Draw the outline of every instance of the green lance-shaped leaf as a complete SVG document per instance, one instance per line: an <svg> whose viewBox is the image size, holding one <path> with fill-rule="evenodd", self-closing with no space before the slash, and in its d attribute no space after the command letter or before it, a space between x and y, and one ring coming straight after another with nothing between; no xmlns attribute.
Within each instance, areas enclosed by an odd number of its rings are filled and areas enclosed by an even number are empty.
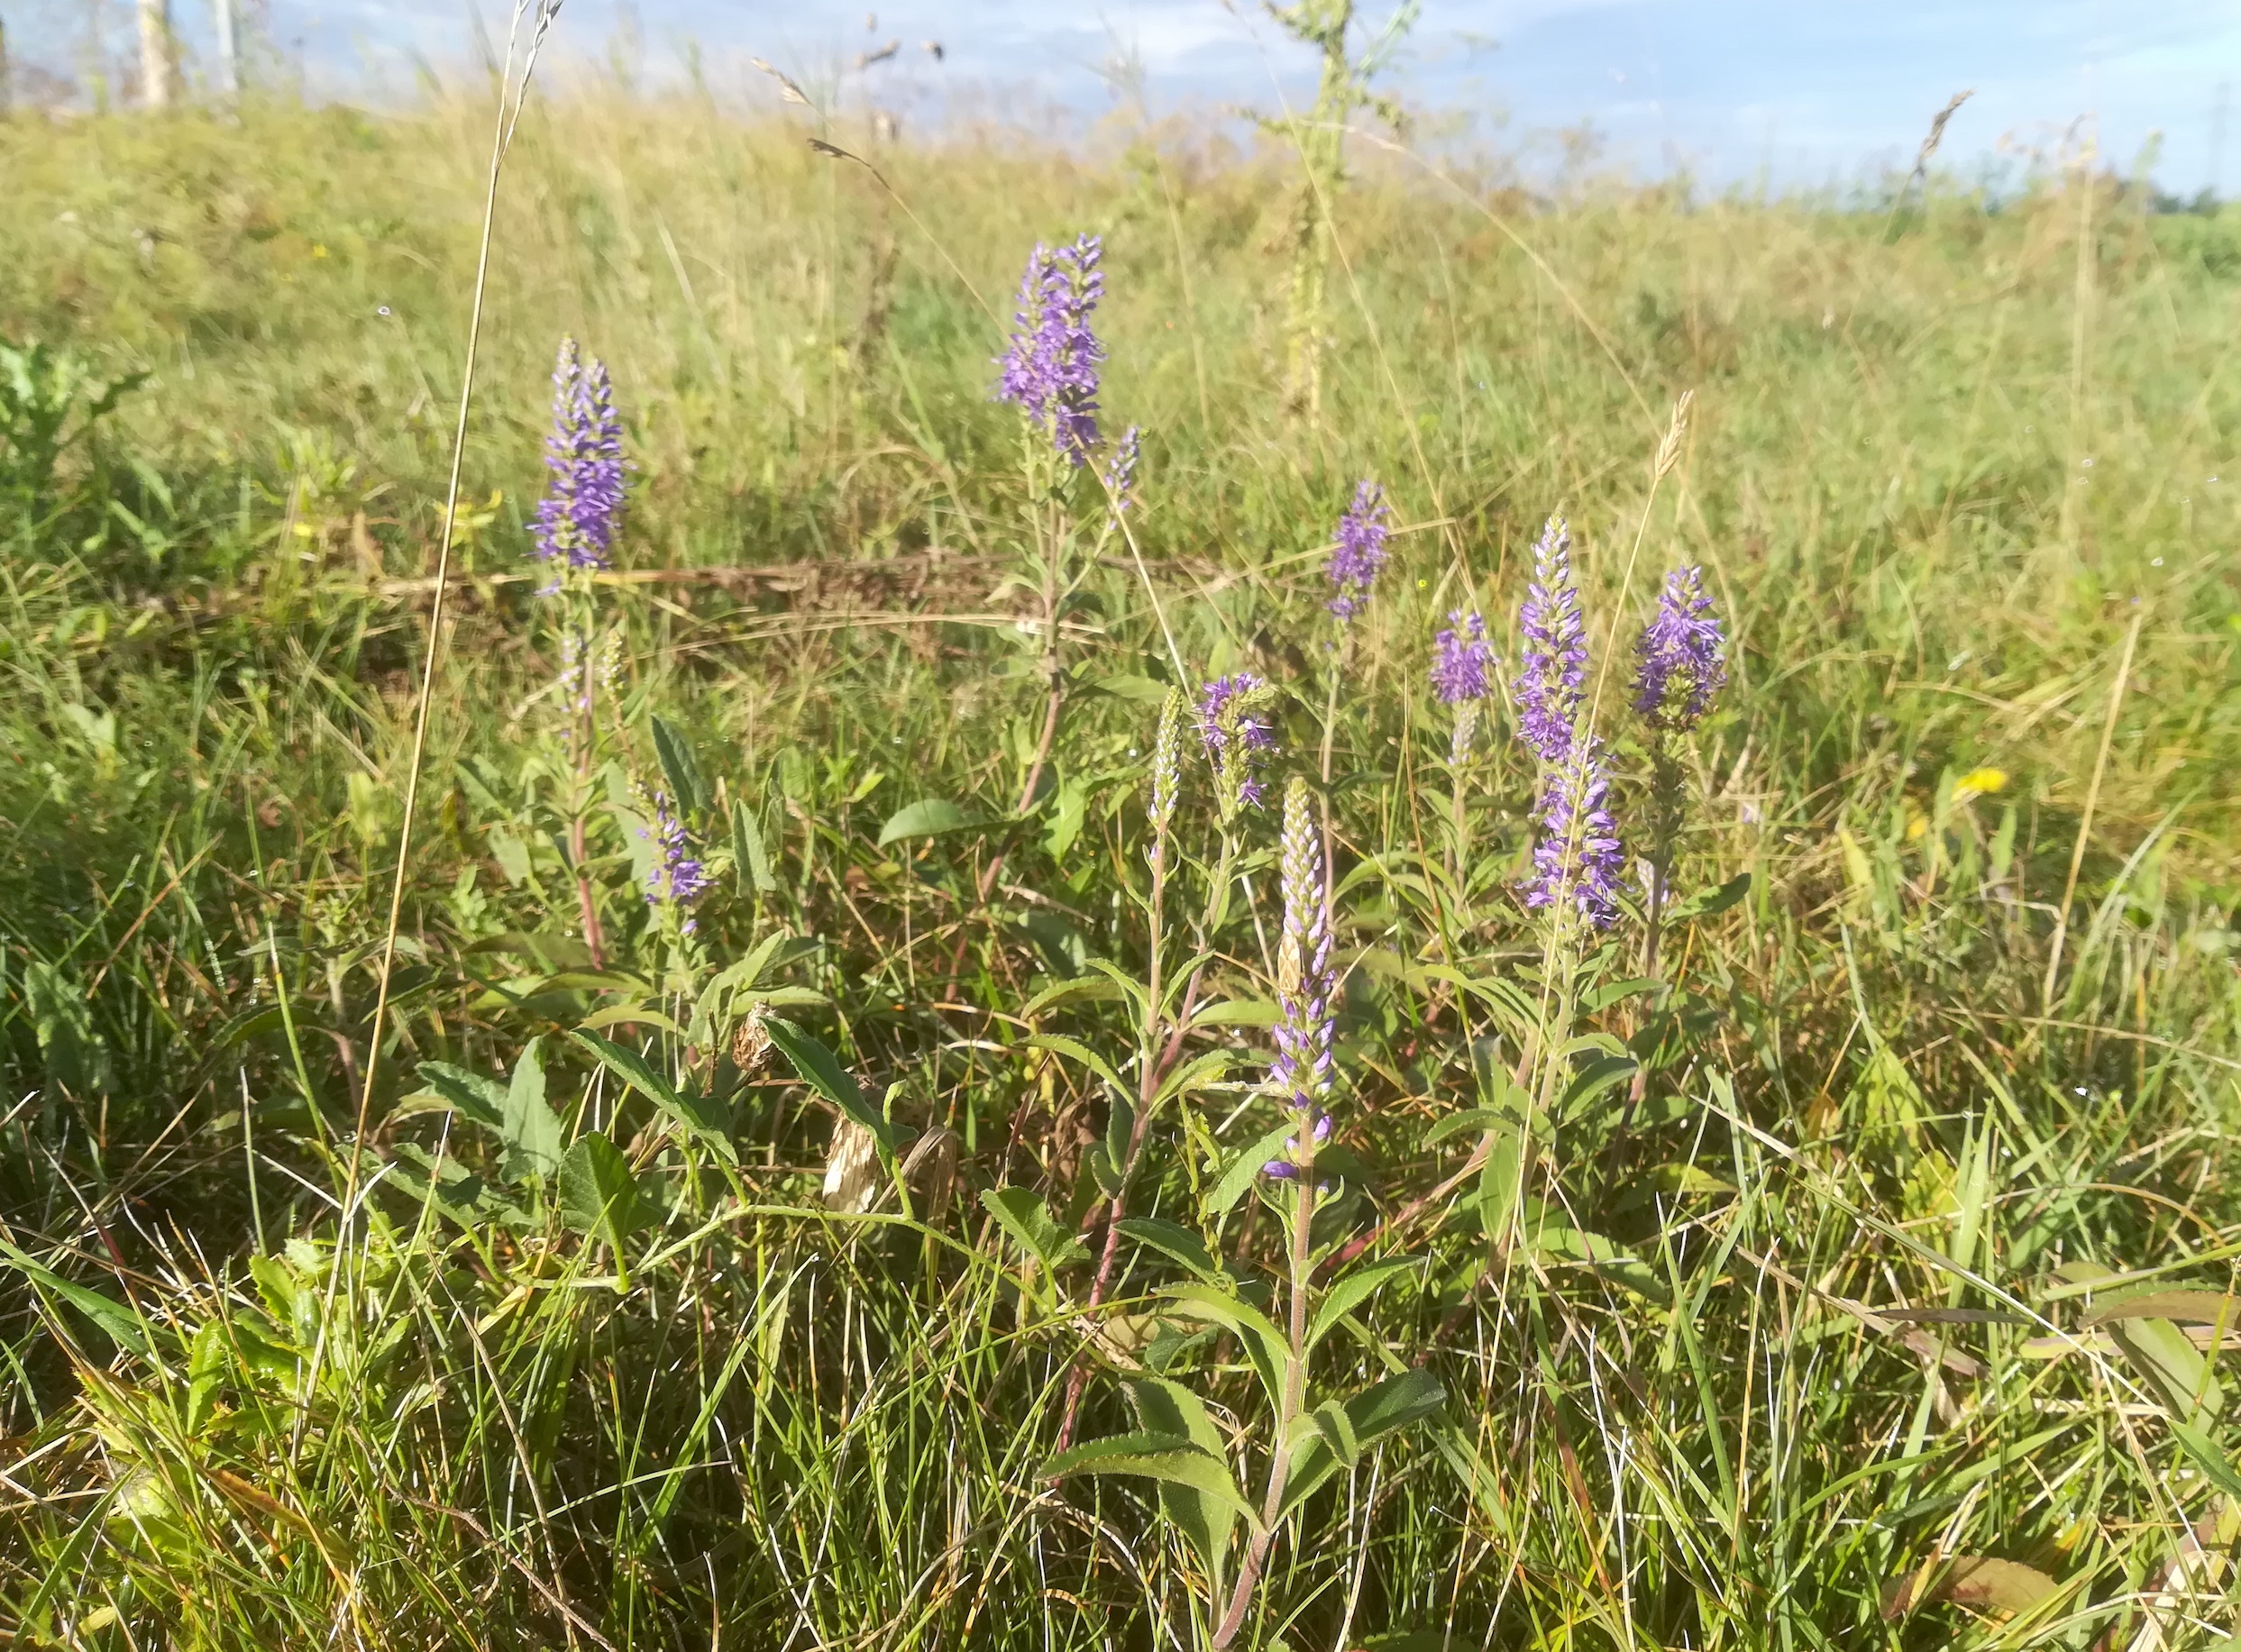
<svg viewBox="0 0 2241 1652"><path fill-rule="evenodd" d="M417 1070L421 1078L463 1118L495 1133L502 1133L508 1087L488 1077L446 1063L431 1061L420 1063Z"/></svg>
<svg viewBox="0 0 2241 1652"><path fill-rule="evenodd" d="M1417 1265L1406 1260L1393 1260L1352 1270L1332 1282L1319 1303L1307 1334L1307 1345L1311 1349L1393 1277Z"/></svg>
<svg viewBox="0 0 2241 1652"><path fill-rule="evenodd" d="M1210 1191L1204 1196L1204 1213L1211 1217L1225 1213L1238 1203L1267 1164L1278 1155L1298 1127L1295 1122L1286 1121L1269 1129L1230 1159Z"/></svg>
<svg viewBox="0 0 2241 1652"><path fill-rule="evenodd" d="M1067 1263L1085 1259L1088 1254L1078 1239L1053 1219L1044 1200L1022 1187L985 1190L980 1197L983 1207L1002 1229L1049 1273Z"/></svg>
<svg viewBox="0 0 2241 1652"><path fill-rule="evenodd" d="M1147 1375L1130 1382L1129 1393L1145 1433L1156 1437L1183 1437L1217 1465L1225 1461L1222 1438L1197 1394L1170 1379ZM1162 1483L1159 1494L1163 1510L1196 1550L1219 1594L1237 1519L1236 1508L1229 1499L1189 1484Z"/></svg>
<svg viewBox="0 0 2241 1652"><path fill-rule="evenodd" d="M1184 1435L1139 1432L1086 1442L1050 1459L1044 1466L1044 1477L1053 1479L1082 1474L1143 1477L1190 1489L1215 1501L1258 1531L1259 1519L1233 1480L1226 1463Z"/></svg>
<svg viewBox="0 0 2241 1652"><path fill-rule="evenodd" d="M1445 1401L1444 1389L1430 1372L1418 1367L1389 1377L1343 1401L1344 1425L1350 1429L1356 1456L1386 1436L1434 1414ZM1294 1456L1280 1520L1294 1511L1346 1464L1332 1437L1345 1438L1333 1419L1310 1416L1296 1429L1290 1444Z"/></svg>
<svg viewBox="0 0 2241 1652"><path fill-rule="evenodd" d="M773 1016L763 1023L775 1048L784 1056L800 1079L852 1120L870 1132L886 1155L892 1156L897 1138L892 1123L865 1100L854 1077L846 1071L834 1053L819 1039L791 1021Z"/></svg>
<svg viewBox="0 0 2241 1652"><path fill-rule="evenodd" d="M509 1180L518 1181L529 1175L548 1176L558 1164L566 1144L564 1127L546 1103L546 1084L541 1059L541 1039L534 1037L522 1048L502 1102L499 1131L508 1148L503 1170Z"/></svg>
<svg viewBox="0 0 2241 1652"><path fill-rule="evenodd" d="M1290 1355L1289 1343L1284 1333L1263 1311L1214 1283L1174 1285L1162 1293L1173 1316L1213 1324L1238 1335L1273 1405L1281 1405Z"/></svg>
<svg viewBox="0 0 2241 1652"><path fill-rule="evenodd" d="M560 1210L571 1228L613 1246L620 1272L623 1243L650 1214L625 1155L604 1134L594 1131L579 1137L562 1162L560 1172Z"/></svg>
<svg viewBox="0 0 2241 1652"><path fill-rule="evenodd" d="M656 714L650 720L656 752L681 817L704 810L711 801L710 792L689 742L679 731Z"/></svg>
<svg viewBox="0 0 2241 1652"><path fill-rule="evenodd" d="M985 828L1000 823L947 799L932 799L917 801L900 809L883 824L876 842L882 849L898 841Z"/></svg>
<svg viewBox="0 0 2241 1652"><path fill-rule="evenodd" d="M1163 1218L1136 1217L1123 1218L1118 1226L1126 1237L1161 1252L1204 1279L1211 1280L1218 1272L1220 1264L1200 1236L1181 1225Z"/></svg>
<svg viewBox="0 0 2241 1652"><path fill-rule="evenodd" d="M753 890L759 894L773 893L779 887L755 814L742 801L735 800L730 810L736 866L747 873Z"/></svg>
<svg viewBox="0 0 2241 1652"><path fill-rule="evenodd" d="M579 1030L570 1035L574 1042L595 1056L612 1073L649 1100L681 1126L689 1137L730 1165L738 1163L736 1151L727 1132L725 1119L712 1097L681 1092L636 1053L593 1033Z"/></svg>

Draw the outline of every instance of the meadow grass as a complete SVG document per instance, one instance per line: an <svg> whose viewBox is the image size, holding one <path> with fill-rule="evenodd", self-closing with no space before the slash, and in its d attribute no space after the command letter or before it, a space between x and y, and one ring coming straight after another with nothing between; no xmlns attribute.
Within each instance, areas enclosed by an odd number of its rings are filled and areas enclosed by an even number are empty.
<svg viewBox="0 0 2241 1652"><path fill-rule="evenodd" d="M1143 1483L1044 1474L1084 1358L1083 1435L1128 1427L1116 1379L1158 1341L1156 1291L1175 1276L1148 1250L1083 1314L1088 1269L1029 1266L978 1196L1018 1187L1045 1201L1058 1231L1094 1220L1106 1090L1063 1044L1123 1050L1130 1033L1092 961L1139 968L1145 783L1163 689L1249 669L1282 690L1277 772L1315 775L1332 634L1320 571L1333 523L1365 475L1394 503L1394 563L1354 627L1328 786L1343 975L1334 1245L1356 1236L1409 1267L1318 1355L1325 1376L1438 1374L1442 1409L1310 1498L1274 1551L1252 1642L1294 1647L2185 1647L2227 1643L2241 1474L2214 1356L2231 1303L2241 980L2240 223L2157 215L2081 173L1999 201L1932 189L1919 211L1583 187L1560 201L1442 174L1372 144L1335 209L1319 417L1286 413L1289 169L1175 132L1126 132L1086 156L961 139L869 157L892 184L692 100L594 89L531 104L501 193L457 559L371 1130L353 1142L434 568L487 148L488 108L1 122L0 333L145 374L39 478L17 447L0 518L0 1625L25 1647L1023 1647L1193 1645L1202 1562ZM1543 516L1569 516L1597 660L1609 661L1622 823L1639 822L1646 756L1624 732L1624 653L1666 567L1698 561L1732 638L1730 686L1692 751L1676 895L1729 890L1672 926L1662 990L1612 993L1589 1023L1643 1059L1640 1103L1589 1093L1549 1125L1532 1243L1508 1246L1453 1192L1387 1234L1389 1217L1445 1184L1473 1139L1435 1128L1520 1054L1504 988L1536 980L1538 932L1509 891L1528 869L1532 771L1493 713L1459 802L1426 659L1451 609L1479 607L1515 662L1515 613ZM1060 719L1036 784L1048 628L1023 566L1019 417L989 399L1027 249L1102 233L1107 427L1143 425L1138 556L1119 540L1088 570L1057 649ZM553 346L564 332L615 377L634 471L618 570L596 589L623 627L604 757L617 780L577 778L554 735L563 663L527 554ZM1162 1116L1136 1199L1185 1216L1274 1113L1257 1091L1275 991L1274 822L1246 826L1243 882L1206 973L1233 1009L1192 1036L1221 1082ZM821 1203L834 1109L734 1043L757 990L810 1031L930 1152L884 1190ZM693 826L718 872L684 947L642 900L624 780L695 792ZM643 1179L637 1221L587 1217L553 1169L565 1137L598 1131ZM1243 1425L1252 1380L1234 1343L1187 1355L1224 1426ZM1281 1249L1272 1202L1223 1229L1246 1273ZM576 1038L588 1026L652 1064L631 1088ZM1670 407L1694 391L1685 440L1661 484L1651 467ZM909 806L948 802L950 830L881 840ZM1620 983L1639 967L1631 920L1602 961ZM708 982L776 936L755 979Z"/></svg>

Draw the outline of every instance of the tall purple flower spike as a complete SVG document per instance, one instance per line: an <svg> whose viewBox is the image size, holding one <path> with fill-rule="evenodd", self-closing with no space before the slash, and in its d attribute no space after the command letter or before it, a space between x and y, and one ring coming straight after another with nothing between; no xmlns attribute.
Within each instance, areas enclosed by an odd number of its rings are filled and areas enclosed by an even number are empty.
<svg viewBox="0 0 2241 1652"><path fill-rule="evenodd" d="M1671 733L1685 733L1697 726L1726 680L1724 637L1697 566L1684 566L1669 571L1655 615L1636 642L1635 709L1655 726Z"/></svg>
<svg viewBox="0 0 2241 1652"><path fill-rule="evenodd" d="M1534 547L1534 577L1521 611L1522 667L1517 685L1518 734L1541 763L1533 875L1524 888L1527 906L1560 913L1569 906L1591 927L1606 928L1617 919L1616 898L1624 856L1610 808L1607 757L1590 730L1582 726L1588 648L1577 586L1570 568L1569 531L1561 516L1551 516Z"/></svg>
<svg viewBox="0 0 2241 1652"><path fill-rule="evenodd" d="M997 399L1019 405L1032 421L1048 432L1056 451L1075 467L1082 467L1101 443L1098 427L1099 365L1106 355L1090 324L1090 316L1103 295L1101 238L1085 235L1055 251L1038 242L1031 253L1022 279L1013 333L1003 358Z"/></svg>
<svg viewBox="0 0 2241 1652"><path fill-rule="evenodd" d="M1353 500L1339 524L1335 534L1335 546L1326 564L1326 577L1335 592L1326 607L1342 621L1349 621L1367 606L1371 588L1387 556L1386 543L1389 534L1389 510L1382 488L1370 479L1359 481Z"/></svg>
<svg viewBox="0 0 2241 1652"><path fill-rule="evenodd" d="M537 555L561 570L608 569L625 498L625 475L620 424L607 369L601 361L583 359L573 338L563 339L553 376L553 429L545 444L545 461L550 476L547 491L535 510L534 534Z"/></svg>
<svg viewBox="0 0 2241 1652"><path fill-rule="evenodd" d="M1280 856L1280 884L1283 926L1277 957L1277 985L1280 1018L1275 1031L1276 1052L1270 1069L1270 1083L1293 1111L1296 1127L1285 1157L1266 1163L1264 1173L1284 1180L1298 1176L1302 1164L1312 1161L1313 1145L1328 1138L1332 1126L1326 1106L1332 1093L1335 1068L1331 953L1332 939L1322 870L1320 834L1306 782L1295 775L1286 789Z"/></svg>
<svg viewBox="0 0 2241 1652"><path fill-rule="evenodd" d="M1534 575L1520 615L1523 641L1516 694L1520 735L1545 764L1560 764L1569 753L1584 694L1587 666L1587 640L1578 592L1569 561L1569 529L1561 516L1551 516L1533 548Z"/></svg>

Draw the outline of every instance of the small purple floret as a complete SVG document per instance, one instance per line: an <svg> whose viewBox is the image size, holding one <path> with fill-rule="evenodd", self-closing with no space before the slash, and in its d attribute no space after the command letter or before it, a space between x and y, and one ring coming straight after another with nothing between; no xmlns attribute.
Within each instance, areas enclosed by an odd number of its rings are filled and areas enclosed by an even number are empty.
<svg viewBox="0 0 2241 1652"><path fill-rule="evenodd" d="M710 881L701 860L694 856L683 826L672 812L666 794L656 792L652 797L653 810L649 831L659 859L648 876L645 895L649 906L672 905L686 914L705 892ZM681 926L688 935L693 931L694 920L687 914Z"/></svg>
<svg viewBox="0 0 2241 1652"><path fill-rule="evenodd" d="M1569 898L1589 926L1606 929L1617 919L1616 898L1624 860L1615 821L1607 806L1609 781L1605 757L1599 743L1585 736L1575 741L1571 753L1544 773L1540 807L1540 832L1533 853L1534 877L1526 886L1526 905L1537 908L1554 908Z"/></svg>
<svg viewBox="0 0 2241 1652"><path fill-rule="evenodd" d="M1238 709L1238 703L1262 693L1267 688L1264 680L1250 672L1239 672L1208 682L1203 689L1199 709L1200 730L1210 762L1219 773L1238 773L1238 797L1244 805L1258 807L1264 797L1257 771L1260 762L1276 744L1273 725L1253 709Z"/></svg>

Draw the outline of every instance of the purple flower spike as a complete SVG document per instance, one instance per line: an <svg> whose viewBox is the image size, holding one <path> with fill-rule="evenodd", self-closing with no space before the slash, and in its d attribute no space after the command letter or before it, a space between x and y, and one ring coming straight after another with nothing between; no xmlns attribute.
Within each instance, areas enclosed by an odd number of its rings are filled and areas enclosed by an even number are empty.
<svg viewBox="0 0 2241 1652"><path fill-rule="evenodd" d="M1540 835L1533 852L1534 877L1526 886L1526 904L1533 908L1560 909L1569 901L1588 926L1599 929L1611 927L1617 917L1615 900L1624 860L1616 826L1607 805L1609 783L1605 756L1598 742L1581 735L1565 759L1544 772L1540 807Z"/></svg>
<svg viewBox="0 0 2241 1652"><path fill-rule="evenodd" d="M710 881L702 862L691 853L691 844L682 825L671 811L666 795L656 791L651 798L650 835L659 857L646 881L645 897L650 907L673 906L683 915L682 930L690 936L696 926L689 910L707 890Z"/></svg>
<svg viewBox="0 0 2241 1652"><path fill-rule="evenodd" d="M1335 1072L1332 984L1330 963L1332 938L1324 882L1320 834L1306 781L1294 775L1285 793L1279 875L1284 922L1277 956L1277 988L1280 1018L1275 1031L1276 1050L1268 1082L1294 1111L1300 1129L1287 1145L1291 1158L1265 1166L1268 1174L1287 1178L1313 1158L1313 1145L1328 1138L1332 1123L1325 1107L1331 1094Z"/></svg>
<svg viewBox="0 0 2241 1652"><path fill-rule="evenodd" d="M1264 795L1258 770L1276 743L1274 726L1267 714L1273 694L1265 680L1251 672L1240 672L1208 682L1202 692L1199 711L1201 735L1215 776L1224 821L1243 807L1258 807Z"/></svg>
<svg viewBox="0 0 2241 1652"><path fill-rule="evenodd" d="M1098 365L1106 356L1090 324L1090 315L1103 295L1101 238L1086 235L1055 251L1038 243L1031 253L1022 280L1013 334L1003 358L997 399L1019 405L1032 421L1047 431L1056 452L1078 469L1101 443L1096 419L1100 382Z"/></svg>
<svg viewBox="0 0 2241 1652"><path fill-rule="evenodd" d="M1366 607L1371 588L1386 558L1390 513L1381 487L1366 479L1358 483L1353 500L1336 528L1336 545L1326 564L1326 578L1336 592L1326 607L1342 621L1349 621Z"/></svg>
<svg viewBox="0 0 2241 1652"><path fill-rule="evenodd" d="M1703 585L1700 568L1685 565L1668 573L1655 616L1638 639L1635 709L1660 730L1681 734L1695 727L1726 680L1724 632Z"/></svg>
<svg viewBox="0 0 2241 1652"><path fill-rule="evenodd" d="M1431 675L1433 692L1441 702L1451 707L1484 699L1489 692L1489 675L1496 656L1486 637L1484 620L1477 611L1458 611L1450 615L1450 626L1436 634Z"/></svg>
<svg viewBox="0 0 2241 1652"><path fill-rule="evenodd" d="M1524 640L1517 690L1519 734L1544 763L1560 764L1569 752L1583 697L1587 668L1587 641L1578 595L1569 562L1569 534L1563 517L1551 516L1533 548L1534 577L1520 614Z"/></svg>
<svg viewBox="0 0 2241 1652"><path fill-rule="evenodd" d="M602 361L582 359L573 338L565 338L560 347L554 373L553 430L545 445L545 461L552 479L535 513L534 533L537 556L562 570L603 570L611 566L611 551L626 494L620 420L615 409L608 373Z"/></svg>

